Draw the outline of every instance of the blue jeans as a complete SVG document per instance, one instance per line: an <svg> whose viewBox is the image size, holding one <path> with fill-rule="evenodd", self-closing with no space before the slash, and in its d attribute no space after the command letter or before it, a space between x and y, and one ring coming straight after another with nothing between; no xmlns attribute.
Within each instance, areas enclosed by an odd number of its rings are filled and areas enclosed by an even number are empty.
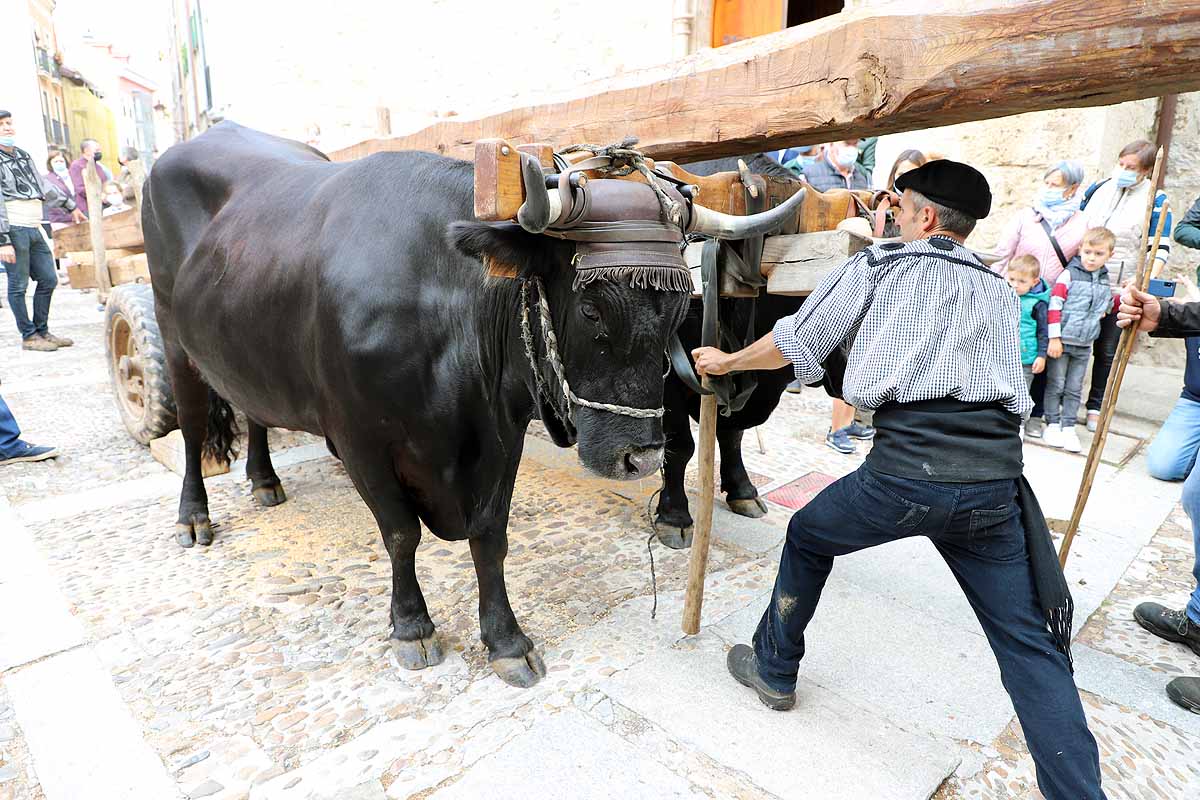
<svg viewBox="0 0 1200 800"><path fill-rule="evenodd" d="M12 413L1 395L0 397L0 458L6 458L14 452L19 441L20 430Z"/></svg>
<svg viewBox="0 0 1200 800"><path fill-rule="evenodd" d="M38 228L13 227L9 230L16 255L15 264L4 263L8 279L7 296L19 332L24 340L37 334L44 335L48 332L48 318L52 294L57 286L58 278L55 270L54 257ZM33 320L29 318L25 297L30 278L37 283L33 301Z"/></svg>
<svg viewBox="0 0 1200 800"><path fill-rule="evenodd" d="M1082 392L1084 377L1092 352L1090 345L1080 345L1064 344L1061 356L1054 359L1049 359L1046 369L1046 388L1044 398L1046 420L1050 424L1060 424L1064 429L1075 426Z"/></svg>
<svg viewBox="0 0 1200 800"><path fill-rule="evenodd" d="M927 536L948 564L971 605L1000 666L1002 682L1011 699L1035 764L1040 788L1048 800L1096 800L1102 797L1097 747L1088 727L1067 659L1057 651L1037 601L1012 479L961 485L896 478L863 466L825 489L791 518L772 599L754 635L754 647L762 679L776 691L792 691L805 650L805 629L815 611L835 557L910 536Z"/></svg>
<svg viewBox="0 0 1200 800"><path fill-rule="evenodd" d="M1195 624L1200 625L1200 470L1194 469L1200 449L1200 403L1181 397L1149 447L1147 454L1147 467L1152 476L1161 480L1183 481L1181 504L1192 524L1195 559L1193 575L1197 583L1186 609L1188 616Z"/></svg>

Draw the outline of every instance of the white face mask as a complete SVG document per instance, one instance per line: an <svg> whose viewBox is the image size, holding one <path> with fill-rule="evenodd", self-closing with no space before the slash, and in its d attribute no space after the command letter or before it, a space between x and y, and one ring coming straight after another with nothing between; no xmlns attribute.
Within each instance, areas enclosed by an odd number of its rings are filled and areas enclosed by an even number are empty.
<svg viewBox="0 0 1200 800"><path fill-rule="evenodd" d="M859 150L857 147L842 145L835 150L835 161L841 168L849 168L856 162L859 156Z"/></svg>
<svg viewBox="0 0 1200 800"><path fill-rule="evenodd" d="M52 168L55 173L60 175L69 174L69 169L65 163L57 161L52 163Z"/></svg>

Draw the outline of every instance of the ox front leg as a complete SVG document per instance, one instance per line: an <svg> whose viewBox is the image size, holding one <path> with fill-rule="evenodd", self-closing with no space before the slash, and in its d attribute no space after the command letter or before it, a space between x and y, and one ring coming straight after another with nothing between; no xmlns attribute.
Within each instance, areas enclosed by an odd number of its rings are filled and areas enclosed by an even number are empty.
<svg viewBox="0 0 1200 800"><path fill-rule="evenodd" d="M204 546L212 544L213 534L202 470L202 451L207 431L210 396L208 388L181 349L168 347L168 361L177 408L177 414L185 451L185 468L176 527L176 540L181 547L190 548L197 544Z"/></svg>
<svg viewBox="0 0 1200 800"><path fill-rule="evenodd" d="M655 534L662 544L673 549L684 549L691 546L693 531L693 519L690 514L685 485L686 470L695 450L695 446L684 401L668 398L664 419L664 430L666 437L663 473L663 483L658 501L654 523Z"/></svg>
<svg viewBox="0 0 1200 800"><path fill-rule="evenodd" d="M721 489L725 494L728 506L733 513L752 518L760 518L767 513L766 505L758 495L757 489L750 479L742 459L742 439L745 431L739 429L725 430L718 428L717 441L720 451L720 467Z"/></svg>
<svg viewBox="0 0 1200 800"><path fill-rule="evenodd" d="M259 504L265 507L279 506L287 499L280 480L273 467L270 455L266 427L248 419L248 447L246 473L252 484L252 495Z"/></svg>
<svg viewBox="0 0 1200 800"><path fill-rule="evenodd" d="M508 684L523 688L531 687L547 674L544 662L520 627L510 606L504 579L504 562L508 551L507 535L503 526L496 532L490 532L469 541L478 581L481 639L489 651L489 661L496 674Z"/></svg>

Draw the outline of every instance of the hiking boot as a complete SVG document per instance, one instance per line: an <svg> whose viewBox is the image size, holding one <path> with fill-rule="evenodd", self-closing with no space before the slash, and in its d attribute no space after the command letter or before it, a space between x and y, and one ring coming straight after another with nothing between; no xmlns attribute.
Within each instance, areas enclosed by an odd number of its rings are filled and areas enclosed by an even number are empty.
<svg viewBox="0 0 1200 800"><path fill-rule="evenodd" d="M1077 434L1074 426L1061 429L1060 439L1062 448L1068 452L1077 453L1081 452L1082 446Z"/></svg>
<svg viewBox="0 0 1200 800"><path fill-rule="evenodd" d="M856 452L856 447L847 434L847 428L843 428L836 431L830 429L825 438L825 441L828 446L842 454L852 454Z"/></svg>
<svg viewBox="0 0 1200 800"><path fill-rule="evenodd" d="M0 466L16 463L40 461L56 457L58 453L56 448L48 446L37 446L24 441L18 440L17 445L11 453L5 456L0 456Z"/></svg>
<svg viewBox="0 0 1200 800"><path fill-rule="evenodd" d="M1044 433L1045 425L1043 418L1030 417L1024 424L1025 435L1029 438L1042 438Z"/></svg>
<svg viewBox="0 0 1200 800"><path fill-rule="evenodd" d="M727 653L727 670L741 685L754 689L762 703L773 710L782 711L790 710L795 704L795 692L779 692L768 687L758 672L756 658L753 648L743 644L737 644Z"/></svg>
<svg viewBox="0 0 1200 800"><path fill-rule="evenodd" d="M1169 682L1166 688L1166 693L1169 698L1178 705L1196 714L1200 714L1200 677L1193 676L1177 677Z"/></svg>
<svg viewBox="0 0 1200 800"><path fill-rule="evenodd" d="M1200 626L1190 620L1184 610L1169 609L1155 602L1145 602L1138 605L1133 612L1134 619L1144 628L1153 634L1168 641L1187 645L1195 654L1200 655Z"/></svg>
<svg viewBox="0 0 1200 800"><path fill-rule="evenodd" d="M874 427L860 423L859 421L855 420L850 425L843 429L849 438L860 440L870 440L874 438L876 431Z"/></svg>
<svg viewBox="0 0 1200 800"><path fill-rule="evenodd" d="M798 394L802 392L804 387L800 380L796 379L789 383L786 388L786 392L794 394Z"/></svg>
<svg viewBox="0 0 1200 800"><path fill-rule="evenodd" d="M32 336L23 340L21 348L25 350L51 352L56 351L60 346L38 334Z"/></svg>
<svg viewBox="0 0 1200 800"><path fill-rule="evenodd" d="M69 338L57 336L48 332L43 334L43 338L51 342L60 348L71 347L75 342Z"/></svg>

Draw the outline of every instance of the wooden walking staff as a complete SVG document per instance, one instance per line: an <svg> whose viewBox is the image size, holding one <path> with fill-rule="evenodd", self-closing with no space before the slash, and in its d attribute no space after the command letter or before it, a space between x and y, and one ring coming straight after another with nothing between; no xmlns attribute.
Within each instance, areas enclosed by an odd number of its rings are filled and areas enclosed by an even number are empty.
<svg viewBox="0 0 1200 800"><path fill-rule="evenodd" d="M99 172L99 164L89 159L82 169L88 206L88 221L91 244L94 256L94 269L100 303L106 302L112 286L107 263L102 214L102 178Z"/></svg>
<svg viewBox="0 0 1200 800"><path fill-rule="evenodd" d="M1123 330L1108 379L1097 429L1090 448L1083 476L1074 507L1059 553L1060 565L1065 565L1093 484L1116 405L1121 384L1136 336L1136 325L1131 325ZM1169 207L1165 201L1160 210L1152 247L1147 248L1147 241L1161 169L1163 152L1160 147L1155 162L1140 243L1141 247L1135 284L1142 291L1146 291L1152 271L1152 258L1157 252Z"/></svg>
<svg viewBox="0 0 1200 800"><path fill-rule="evenodd" d="M682 629L685 634L693 635L699 632L700 621L710 540L714 501L715 436L717 416L717 401L715 393L701 396L699 427L699 453L698 468L700 483L699 507L695 516L695 526L690 555L688 578L685 593ZM709 380L705 376L702 381L703 388L709 389Z"/></svg>

